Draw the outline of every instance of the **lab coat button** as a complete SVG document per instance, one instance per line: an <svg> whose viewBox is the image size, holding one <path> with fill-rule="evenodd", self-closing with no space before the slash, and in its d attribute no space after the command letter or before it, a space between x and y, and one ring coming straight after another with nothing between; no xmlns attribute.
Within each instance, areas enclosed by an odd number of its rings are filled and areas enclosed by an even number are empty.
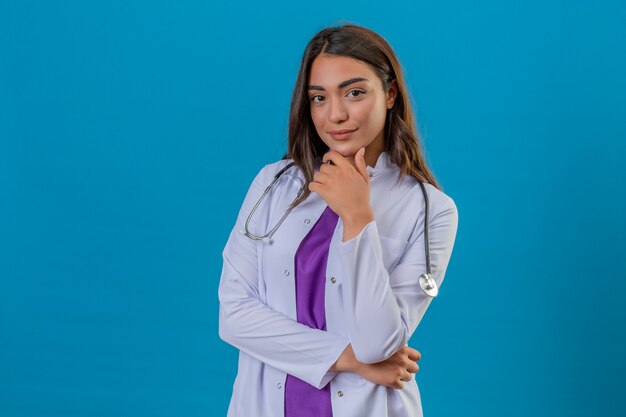
<svg viewBox="0 0 626 417"><path fill-rule="evenodd" d="M343 396L343 392L342 391L338 391L337 393L338 397L342 397Z"/></svg>
<svg viewBox="0 0 626 417"><path fill-rule="evenodd" d="M310 218L309 220L308 218L304 220L305 225L306 224L309 224L310 222Z"/></svg>
<svg viewBox="0 0 626 417"><path fill-rule="evenodd" d="M286 268L284 272L285 276L289 276L290 274L289 270L287 269Z"/></svg>
<svg viewBox="0 0 626 417"><path fill-rule="evenodd" d="M331 281L333 284L336 283L336 279L333 275L333 277L331 277Z"/></svg>
<svg viewBox="0 0 626 417"><path fill-rule="evenodd" d="M282 388L282 384L280 382L277 384L277 388L280 389Z"/></svg>

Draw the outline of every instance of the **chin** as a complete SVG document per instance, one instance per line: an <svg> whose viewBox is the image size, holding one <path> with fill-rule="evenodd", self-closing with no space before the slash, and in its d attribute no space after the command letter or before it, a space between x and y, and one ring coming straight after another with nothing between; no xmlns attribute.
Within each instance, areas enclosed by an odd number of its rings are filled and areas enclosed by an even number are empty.
<svg viewBox="0 0 626 417"><path fill-rule="evenodd" d="M340 143L336 145L329 148L341 154L342 156L347 157L354 157L360 146L355 147L354 145L347 143Z"/></svg>

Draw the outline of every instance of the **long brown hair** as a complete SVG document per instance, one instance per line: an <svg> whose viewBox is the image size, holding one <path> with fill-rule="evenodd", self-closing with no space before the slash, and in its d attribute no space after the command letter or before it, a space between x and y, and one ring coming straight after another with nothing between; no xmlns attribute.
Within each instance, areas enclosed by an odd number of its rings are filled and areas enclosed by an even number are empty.
<svg viewBox="0 0 626 417"><path fill-rule="evenodd" d="M281 159L292 159L302 171L306 180L302 194L290 206L295 207L307 198L311 192L308 188L308 183L312 181L316 164L329 149L318 135L311 117L308 96L308 84L311 66L315 58L322 53L330 55L350 57L369 64L382 82L385 93L389 90L392 80L397 80L398 94L392 108L387 111L384 136L385 151L400 169L398 180L405 174L431 184L441 190L441 188L428 168L423 155L400 64L393 50L385 39L372 30L352 24L344 24L338 27L328 27L321 30L311 39L304 52L292 97L288 133L288 151Z"/></svg>

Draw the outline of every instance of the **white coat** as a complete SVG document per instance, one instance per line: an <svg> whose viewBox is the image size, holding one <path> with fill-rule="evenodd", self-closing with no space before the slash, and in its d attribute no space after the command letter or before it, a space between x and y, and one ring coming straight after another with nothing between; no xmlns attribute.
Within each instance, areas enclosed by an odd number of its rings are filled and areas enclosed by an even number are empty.
<svg viewBox="0 0 626 417"><path fill-rule="evenodd" d="M228 417L284 417L284 387L288 373L320 389L330 383L333 417L422 417L420 394L415 379L404 383L403 390L373 383L352 372L329 372L330 368L350 342L357 359L365 363L376 363L389 357L407 343L421 320L432 299L421 290L417 279L426 269L423 235L424 201L420 186L414 178L406 176L395 186L399 169L383 151L374 167L366 167L371 175L370 201L375 217L356 237L342 243L343 225L340 217L330 244L326 273L325 300L326 331L312 328L296 321L294 257L300 243L314 225L326 207L326 202L314 192L289 214L268 243L252 240L241 234L248 215L275 174L292 160L282 160L266 165L255 177L246 195L234 226L223 251L223 267L219 287L219 334L221 339L239 349L238 372L234 382ZM429 245L433 279L441 286L456 236L458 217L455 201L430 184L425 183L430 203ZM250 233L262 235L276 224L306 179L295 165L285 172L256 210L249 225Z"/></svg>

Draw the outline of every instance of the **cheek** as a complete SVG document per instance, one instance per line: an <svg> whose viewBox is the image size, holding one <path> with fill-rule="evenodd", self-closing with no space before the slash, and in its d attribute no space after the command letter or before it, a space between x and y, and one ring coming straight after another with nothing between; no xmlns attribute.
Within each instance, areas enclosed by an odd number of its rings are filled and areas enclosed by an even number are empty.
<svg viewBox="0 0 626 417"><path fill-rule="evenodd" d="M323 126L323 124L324 116L321 110L316 108L311 108L310 112L311 118L315 127L318 132Z"/></svg>
<svg viewBox="0 0 626 417"><path fill-rule="evenodd" d="M317 109L311 108L310 113L313 124L316 131L321 140L328 146L330 146L325 136L324 125L325 119L325 115L321 109Z"/></svg>
<svg viewBox="0 0 626 417"><path fill-rule="evenodd" d="M379 130L384 128L386 117L387 110L385 106L383 104L382 108L377 111L373 119L376 121L376 128Z"/></svg>
<svg viewBox="0 0 626 417"><path fill-rule="evenodd" d="M386 114L386 108L383 102L381 107L381 103L368 103L365 105L355 109L354 116L359 121L361 126L365 127L369 130L378 130L382 126L384 126Z"/></svg>

